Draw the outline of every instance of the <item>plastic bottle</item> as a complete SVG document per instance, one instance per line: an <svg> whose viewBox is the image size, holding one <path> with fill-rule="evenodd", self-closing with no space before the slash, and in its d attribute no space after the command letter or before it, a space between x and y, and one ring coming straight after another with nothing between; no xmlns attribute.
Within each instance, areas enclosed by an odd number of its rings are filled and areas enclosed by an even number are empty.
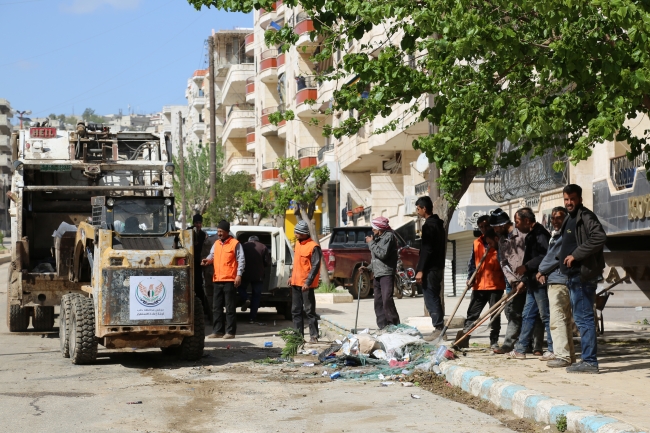
<svg viewBox="0 0 650 433"><path fill-rule="evenodd" d="M334 380L335 379L339 378L340 376L340 372L336 371L338 372L335 372L330 375L330 379Z"/></svg>
<svg viewBox="0 0 650 433"><path fill-rule="evenodd" d="M447 347L448 346L442 345L438 347L438 348L435 355L435 364L439 364L446 360L445 353L448 351Z"/></svg>
<svg viewBox="0 0 650 433"><path fill-rule="evenodd" d="M268 347L273 347L273 342L269 341L270 342L266 342L264 343L264 347L270 348Z"/></svg>

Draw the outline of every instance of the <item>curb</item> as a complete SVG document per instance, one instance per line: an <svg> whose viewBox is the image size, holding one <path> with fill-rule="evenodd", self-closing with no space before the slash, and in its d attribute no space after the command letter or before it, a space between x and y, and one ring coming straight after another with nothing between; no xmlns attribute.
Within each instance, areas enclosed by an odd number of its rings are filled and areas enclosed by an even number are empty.
<svg viewBox="0 0 650 433"><path fill-rule="evenodd" d="M8 254L0 256L0 265L3 264L11 262L11 254Z"/></svg>
<svg viewBox="0 0 650 433"><path fill-rule="evenodd" d="M320 316L320 321L328 323L330 327L346 336L350 333L351 333L351 329L347 329L344 325L339 324L336 322L324 316Z"/></svg>
<svg viewBox="0 0 650 433"><path fill-rule="evenodd" d="M551 398L538 392L500 378L488 377L484 372L454 365L449 362L443 362L441 366L441 370L450 384L485 400L489 401L498 407L513 412L518 418L526 418L544 424L555 424L559 415L565 414L567 420L567 431L579 433L638 433L637 429L616 419L588 411L560 400Z"/></svg>

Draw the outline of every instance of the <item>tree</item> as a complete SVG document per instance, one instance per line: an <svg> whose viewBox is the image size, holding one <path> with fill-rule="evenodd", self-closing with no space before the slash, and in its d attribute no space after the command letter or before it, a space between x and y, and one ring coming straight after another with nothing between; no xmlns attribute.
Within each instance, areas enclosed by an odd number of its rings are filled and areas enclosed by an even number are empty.
<svg viewBox="0 0 650 433"><path fill-rule="evenodd" d="M409 104L412 111L435 126L436 133L415 138L412 146L425 152L440 170L439 184L445 193L436 203L436 209L447 225L456 205L476 174L491 170L496 162L502 166L518 165L524 156L538 156L550 151L559 160L566 156L574 164L589 157L594 146L604 140L627 140L631 148L628 158L650 151L646 136L636 138L624 122L650 110L650 52L646 49L650 34L650 3L627 0L595 0L582 2L542 0L470 0L459 2L444 0L392 0L377 2L358 0L284 0L288 7L301 6L313 20L315 29L310 37L320 42L320 50L313 59L323 62L355 40L357 49L320 75L322 80L335 80L356 75L360 78L354 85L340 88L334 95L333 111L357 110L358 116L348 118L335 127L326 126L325 133L338 137L355 134L360 127L378 117L387 117L395 104ZM188 0L197 8L204 6L249 13L253 8L271 8L272 0ZM266 31L266 45L281 45L284 50L299 39L288 23L278 31ZM385 36L371 41L368 34L378 28L385 30ZM435 104L427 107L421 100L435 94ZM499 152L499 144L507 141L513 143L506 152ZM383 130L398 128L398 120ZM370 86L367 97L360 96Z"/></svg>
<svg viewBox="0 0 650 433"><path fill-rule="evenodd" d="M319 246L320 244L315 223L313 219L317 201L322 195L323 188L326 182L329 181L330 175L328 167L322 167L312 166L304 168L300 168L300 163L298 159L290 157L288 158L280 158L278 161L279 176L283 181L276 190L281 189L283 197L291 200L302 220L308 224L311 237ZM321 279L324 281L330 281L325 263L321 260Z"/></svg>
<svg viewBox="0 0 650 433"><path fill-rule="evenodd" d="M290 207L292 199L290 191L284 187L283 183L275 183L270 189L272 200L272 205L270 209L270 216L272 216L275 222L275 226L284 229L285 226L286 212Z"/></svg>
<svg viewBox="0 0 650 433"><path fill-rule="evenodd" d="M95 114L95 110L90 108L86 108L82 114L82 118L85 122L96 123L104 123L105 119L101 116Z"/></svg>
<svg viewBox="0 0 650 433"><path fill-rule="evenodd" d="M242 191L235 194L236 199L240 202L239 211L246 217L248 225L253 226L259 225L262 219L270 215L273 204L269 193L265 191L252 189L250 190Z"/></svg>
<svg viewBox="0 0 650 433"><path fill-rule="evenodd" d="M52 120L56 120L57 119L57 115L54 113L52 113L47 117Z"/></svg>
<svg viewBox="0 0 650 433"><path fill-rule="evenodd" d="M215 225L222 219L231 222L238 220L242 220L247 217L241 208L242 204L242 199L237 196L249 191L254 190L250 173L241 171L235 173L222 175L217 177L216 192L215 200L210 203L206 211L208 219ZM209 200L209 182L205 180L205 187L208 192L205 197ZM209 169L206 178L209 179ZM219 145L216 149L220 149ZM216 151L219 155L219 150ZM218 163L218 170L220 170Z"/></svg>
<svg viewBox="0 0 650 433"><path fill-rule="evenodd" d="M193 146L186 146L184 154L185 190L185 196L189 213L204 214L208 208L209 202L209 187L208 183L209 175L209 156L207 148L200 148ZM176 168L174 172L174 195L179 198L181 197L180 168L180 162L177 156L173 156L173 162ZM217 165L221 168L223 157L222 152L217 154ZM181 205L180 200L177 203L177 209L180 213Z"/></svg>

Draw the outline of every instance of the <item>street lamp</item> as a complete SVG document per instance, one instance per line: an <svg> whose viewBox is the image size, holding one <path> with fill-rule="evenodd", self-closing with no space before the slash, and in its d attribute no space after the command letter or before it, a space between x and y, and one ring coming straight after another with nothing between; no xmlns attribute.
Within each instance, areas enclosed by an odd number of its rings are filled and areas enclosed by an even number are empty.
<svg viewBox="0 0 650 433"><path fill-rule="evenodd" d="M17 116L20 120L20 129L23 129L23 120L29 120L29 119L23 116L27 115L31 115L33 111L29 110L21 111L13 109L13 113L19 115Z"/></svg>

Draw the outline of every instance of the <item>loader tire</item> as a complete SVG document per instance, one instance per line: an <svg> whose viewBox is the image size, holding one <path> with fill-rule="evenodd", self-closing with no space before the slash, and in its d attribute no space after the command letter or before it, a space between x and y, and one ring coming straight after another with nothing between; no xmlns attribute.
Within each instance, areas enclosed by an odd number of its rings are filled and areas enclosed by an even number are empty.
<svg viewBox="0 0 650 433"><path fill-rule="evenodd" d="M197 297L194 298L194 335L184 337L180 347L180 358L184 360L189 360L191 361L201 359L203 354L205 339L205 328L203 308L201 300Z"/></svg>
<svg viewBox="0 0 650 433"><path fill-rule="evenodd" d="M69 353L72 363L77 364L88 364L94 362L97 356L97 349L98 343L95 337L95 317L92 299L83 296L79 296L72 299L71 311L69 323L70 324L69 335Z"/></svg>
<svg viewBox="0 0 650 433"><path fill-rule="evenodd" d="M61 353L64 358L70 358L69 349L69 338L70 320L72 304L72 300L76 297L81 295L78 294L67 294L62 296L59 317L59 331L60 347Z"/></svg>
<svg viewBox="0 0 650 433"><path fill-rule="evenodd" d="M8 313L7 318L9 330L11 332L22 332L27 330L29 323L29 315L26 309L19 305L8 305Z"/></svg>
<svg viewBox="0 0 650 433"><path fill-rule="evenodd" d="M32 321L33 326L35 331L47 332L52 330L54 326L54 306L34 306L34 315Z"/></svg>

